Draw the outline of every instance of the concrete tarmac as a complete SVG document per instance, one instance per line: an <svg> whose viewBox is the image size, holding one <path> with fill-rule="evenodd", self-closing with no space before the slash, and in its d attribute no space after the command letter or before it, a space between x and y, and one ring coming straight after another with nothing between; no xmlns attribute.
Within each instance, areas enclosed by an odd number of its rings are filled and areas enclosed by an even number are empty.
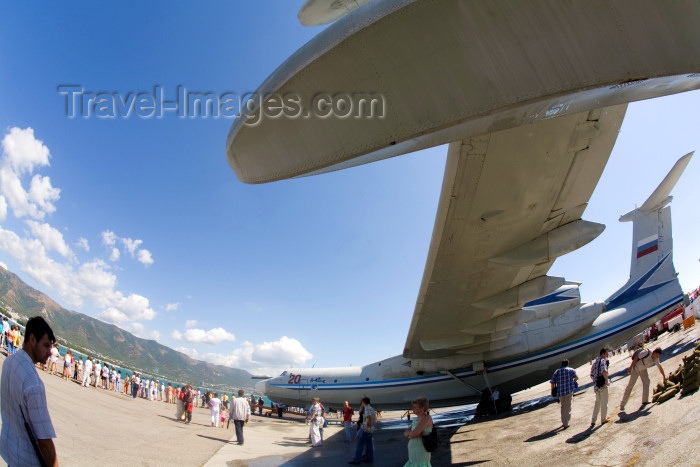
<svg viewBox="0 0 700 467"><path fill-rule="evenodd" d="M210 427L209 409L195 408L191 425L174 421L175 405L129 397L100 389L84 388L71 381L66 381L39 370L46 387L49 409L58 437L55 441L60 464L82 466L104 465L265 467L269 466L346 465L354 453L354 443L345 443L342 427L331 425L324 430L325 439L323 447L311 448L308 442L308 428L299 416L283 419L254 416L244 429L245 444L237 445L232 423L228 429ZM618 465L622 466L663 465L700 466L700 450L697 439L700 428L700 393L675 398L661 405L653 404L637 411L641 401L641 381L637 383L625 413L619 413L619 402L628 380L626 369L630 361L626 354L611 357L612 384L610 388L608 423L590 428L594 394L587 364L577 369L581 385L574 396L571 426L562 431L558 404L547 397L549 384L545 383L513 396L513 403L536 401L518 413L475 419L462 426L440 429L442 445L433 456L433 465ZM662 365L668 375L681 363L681 357L692 351L693 345L699 334L698 325L686 331L664 335L650 347L663 347ZM401 467L407 460L406 442L401 430L384 429L375 433L375 465ZM653 367L650 372L653 389L662 376ZM385 413L384 418L398 418L400 413Z"/></svg>

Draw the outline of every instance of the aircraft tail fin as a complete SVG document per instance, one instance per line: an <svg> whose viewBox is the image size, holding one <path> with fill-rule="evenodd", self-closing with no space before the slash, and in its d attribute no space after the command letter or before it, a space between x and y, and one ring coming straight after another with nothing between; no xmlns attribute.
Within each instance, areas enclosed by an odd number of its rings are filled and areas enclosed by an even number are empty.
<svg viewBox="0 0 700 467"><path fill-rule="evenodd" d="M673 200L670 193L692 157L693 151L680 158L657 188L641 206L621 216L620 222L633 222L633 239L631 257L630 277L628 283L607 300L609 309L613 307L633 290L647 289L656 285L661 285L676 279L677 274L673 265L672 252L673 248L671 215L669 203Z"/></svg>

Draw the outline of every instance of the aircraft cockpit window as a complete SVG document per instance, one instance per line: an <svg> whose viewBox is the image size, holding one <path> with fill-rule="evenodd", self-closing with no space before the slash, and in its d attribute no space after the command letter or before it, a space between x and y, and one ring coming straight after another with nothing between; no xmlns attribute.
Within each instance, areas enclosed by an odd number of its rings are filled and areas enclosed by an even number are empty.
<svg viewBox="0 0 700 467"><path fill-rule="evenodd" d="M280 376L285 376L287 375L287 371L286 370L284 371L283 372Z"/></svg>

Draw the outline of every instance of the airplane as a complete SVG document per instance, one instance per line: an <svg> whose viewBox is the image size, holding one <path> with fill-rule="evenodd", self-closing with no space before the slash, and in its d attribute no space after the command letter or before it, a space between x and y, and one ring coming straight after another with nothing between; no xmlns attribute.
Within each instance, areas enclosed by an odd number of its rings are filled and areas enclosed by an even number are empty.
<svg viewBox="0 0 700 467"><path fill-rule="evenodd" d="M583 246L601 234L604 227L581 218L610 155L629 102L700 88L700 46L695 26L700 20L700 12L692 2L517 2L373 0L344 15L291 56L260 85L255 95L266 97L253 105L252 120L238 119L230 128L226 150L229 164L243 183L262 183L329 172L449 143L445 174L426 266L403 354L362 367L292 370L256 385L256 390L288 405L306 405L315 396L331 407L368 395L376 408L404 408L415 395L429 396L432 406L449 406L478 398L483 389L496 385L510 393L549 378L564 356L575 365L594 356L602 346L616 346L683 300L673 266L668 195L691 155L685 156L643 206L622 217L634 224L633 260L629 282L605 302L581 304L577 283L546 275L556 258ZM302 102L313 102L318 92L344 96L351 91L381 92L384 112L371 118L315 116L310 109L280 118L279 97L292 93Z"/></svg>
<svg viewBox="0 0 700 467"><path fill-rule="evenodd" d="M291 369L278 376L256 383L255 389L272 400L295 406L308 406L313 397L319 397L327 407L342 408L344 400L357 401L366 396L371 398L373 407L386 410L406 408L411 400L420 395L428 394L433 407L453 406L478 401L484 388L498 386L502 393L512 394L547 380L565 357L575 367L593 359L602 347L616 348L652 324L683 301L683 295L672 260L672 236L669 194L693 154L689 153L680 159L652 195L639 207L620 217L620 222L633 222L633 232L630 277L626 284L603 302L581 303L578 283L567 281L545 296L526 302L518 309L515 304L499 309L499 315L481 325L461 330L464 338L450 348L461 350L446 359L421 359L416 361L401 355L362 366L348 367ZM522 262L533 250L534 244L498 258L500 262ZM549 252L565 244L552 239L549 235ZM441 348L432 340L428 348ZM488 342L482 340L483 335L491 338ZM425 341L420 341L426 351Z"/></svg>

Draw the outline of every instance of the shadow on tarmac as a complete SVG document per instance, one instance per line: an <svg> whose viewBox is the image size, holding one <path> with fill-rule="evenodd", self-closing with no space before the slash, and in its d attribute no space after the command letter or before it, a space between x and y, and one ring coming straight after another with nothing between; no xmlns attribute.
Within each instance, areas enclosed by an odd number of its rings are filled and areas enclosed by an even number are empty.
<svg viewBox="0 0 700 467"><path fill-rule="evenodd" d="M650 414L650 408L658 404L649 404L643 407L641 407L636 411L632 413L627 413L623 411L619 412L618 416L619 416L618 420L614 422L618 424L633 422L639 418L646 416Z"/></svg>
<svg viewBox="0 0 700 467"><path fill-rule="evenodd" d="M556 429L544 432L538 435L533 436L525 440L525 442L534 442L543 440L554 436L558 434L559 432L564 431L564 428L565 427L561 426L557 428Z"/></svg>
<svg viewBox="0 0 700 467"><path fill-rule="evenodd" d="M234 441L230 441L229 439L224 439L216 437L198 434L197 436L201 438L203 438L215 441L219 441L225 444L238 444Z"/></svg>
<svg viewBox="0 0 700 467"><path fill-rule="evenodd" d="M346 465L355 455L356 443L345 443L345 432L341 430L324 439L323 446L316 448L310 448L306 451L294 457L283 460L264 459L241 461L233 461L228 464L232 467L265 467L268 462L289 467L323 465ZM378 430L374 436L374 465L378 465L390 467L401 467L408 460L407 441L400 430ZM467 466L488 462L488 460L462 463L453 463L450 440L460 427L441 427L437 425L439 429L440 447L432 455L431 461L433 465L448 465ZM291 445L308 444L308 438L283 438ZM457 443L461 443L474 440L461 440Z"/></svg>

